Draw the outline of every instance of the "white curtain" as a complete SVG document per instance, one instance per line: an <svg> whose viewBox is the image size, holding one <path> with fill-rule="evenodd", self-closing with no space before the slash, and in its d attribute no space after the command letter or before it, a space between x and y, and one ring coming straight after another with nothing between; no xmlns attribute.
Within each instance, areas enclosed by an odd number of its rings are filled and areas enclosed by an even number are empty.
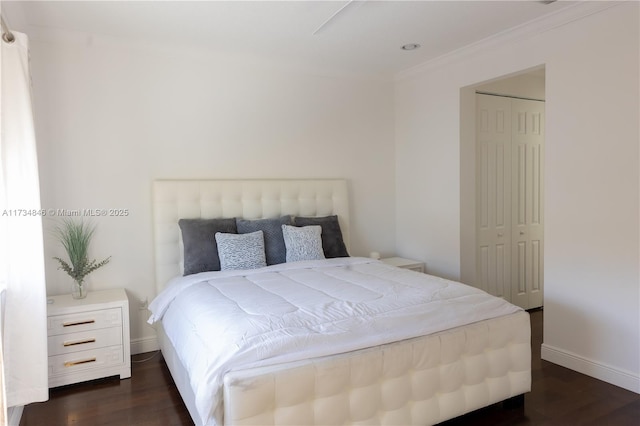
<svg viewBox="0 0 640 426"><path fill-rule="evenodd" d="M46 289L45 285L43 239L37 158L33 120L29 63L28 39L25 34L14 32L15 40L12 44L1 40L0 110L0 288L6 288L3 318L4 368L7 406L12 407L48 399L47 338L46 325Z"/></svg>

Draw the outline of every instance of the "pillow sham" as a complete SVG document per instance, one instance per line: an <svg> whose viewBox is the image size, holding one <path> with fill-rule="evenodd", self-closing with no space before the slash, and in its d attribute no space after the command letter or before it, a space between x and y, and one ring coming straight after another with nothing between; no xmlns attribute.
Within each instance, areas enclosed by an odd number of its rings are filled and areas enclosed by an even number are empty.
<svg viewBox="0 0 640 426"><path fill-rule="evenodd" d="M324 254L326 258L349 257L344 241L337 215L321 217L294 217L294 225L301 226L318 225L322 227L322 235L321 235Z"/></svg>
<svg viewBox="0 0 640 426"><path fill-rule="evenodd" d="M266 266L265 250L263 232L259 230L254 232L242 234L222 233L218 231L215 235L220 261L221 270L231 270L254 269Z"/></svg>
<svg viewBox="0 0 640 426"><path fill-rule="evenodd" d="M235 218L229 218L225 219L219 218L217 219L180 219L178 223L181 230L184 249L184 268L183 275L188 275L208 271L216 271L220 270L220 263L215 236L216 232L233 233L237 233Z"/></svg>
<svg viewBox="0 0 640 426"><path fill-rule="evenodd" d="M304 260L316 260L325 258L322 247L322 241L321 236L322 230L321 226L317 225L301 227L286 225L282 225L283 234L286 250L286 262L292 262Z"/></svg>
<svg viewBox="0 0 640 426"><path fill-rule="evenodd" d="M286 249L283 236L282 225L292 225L292 218L289 214L279 218L269 219L263 219L251 220L236 218L237 233L242 234L253 232L260 230L263 232L266 260L267 265L272 265L286 262Z"/></svg>

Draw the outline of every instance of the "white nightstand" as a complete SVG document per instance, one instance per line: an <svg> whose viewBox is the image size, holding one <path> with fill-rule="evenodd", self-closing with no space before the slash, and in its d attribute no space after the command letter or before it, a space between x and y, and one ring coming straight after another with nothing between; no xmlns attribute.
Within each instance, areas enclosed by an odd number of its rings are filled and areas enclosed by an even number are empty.
<svg viewBox="0 0 640 426"><path fill-rule="evenodd" d="M379 259L383 262L390 265L406 269L408 269L423 273L425 272L425 264L422 262L414 260L398 257L390 257L392 258L387 258Z"/></svg>
<svg viewBox="0 0 640 426"><path fill-rule="evenodd" d="M99 291L90 291L85 299L74 299L69 295L54 296L47 299L54 302L48 304L48 362L49 388L115 375L122 379L131 377L130 338L128 298L123 288Z"/></svg>

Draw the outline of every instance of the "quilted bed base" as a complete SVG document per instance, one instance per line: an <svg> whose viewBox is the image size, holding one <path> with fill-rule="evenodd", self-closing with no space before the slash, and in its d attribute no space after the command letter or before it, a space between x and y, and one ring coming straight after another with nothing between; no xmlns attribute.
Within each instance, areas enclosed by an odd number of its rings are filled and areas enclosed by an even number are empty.
<svg viewBox="0 0 640 426"><path fill-rule="evenodd" d="M522 311L513 314L426 336L340 355L275 366L229 372L224 378L224 423L232 425L372 424L385 425L424 425L435 424L530 391L531 387L531 358L529 313Z"/></svg>

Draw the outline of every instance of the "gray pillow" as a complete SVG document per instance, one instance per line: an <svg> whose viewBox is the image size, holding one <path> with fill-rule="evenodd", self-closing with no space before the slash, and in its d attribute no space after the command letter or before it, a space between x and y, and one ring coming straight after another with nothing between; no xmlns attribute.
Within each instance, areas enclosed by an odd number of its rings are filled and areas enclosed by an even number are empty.
<svg viewBox="0 0 640 426"><path fill-rule="evenodd" d="M260 231L243 234L232 234L219 232L215 234L220 261L221 266L221 270L235 270L254 269L266 266L263 232Z"/></svg>
<svg viewBox="0 0 640 426"><path fill-rule="evenodd" d="M280 218L268 219L249 220L236 218L237 233L242 234L253 232L259 230L263 231L266 259L267 265L272 265L286 262L286 250L283 236L282 225L292 225L292 218L289 214Z"/></svg>
<svg viewBox="0 0 640 426"><path fill-rule="evenodd" d="M235 217L227 219L180 219L178 223L181 230L184 249L184 275L188 275L206 271L216 271L220 270L220 264L215 236L216 232L233 233L237 233Z"/></svg>
<svg viewBox="0 0 640 426"><path fill-rule="evenodd" d="M306 260L316 260L325 258L322 247L322 241L321 236L322 228L319 226L312 226L298 227L286 225L282 225L283 235L286 248L286 262L292 262Z"/></svg>
<svg viewBox="0 0 640 426"><path fill-rule="evenodd" d="M349 257L343 238L337 215L321 217L294 217L294 225L299 226L320 225L322 228L322 243L324 254L326 258L345 257Z"/></svg>

